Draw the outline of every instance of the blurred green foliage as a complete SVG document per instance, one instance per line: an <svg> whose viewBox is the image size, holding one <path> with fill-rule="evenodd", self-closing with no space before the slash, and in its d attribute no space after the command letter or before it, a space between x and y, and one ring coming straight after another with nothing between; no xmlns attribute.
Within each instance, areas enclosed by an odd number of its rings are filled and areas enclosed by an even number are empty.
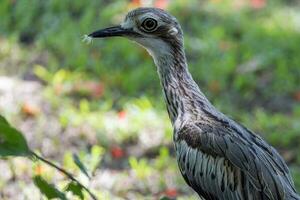
<svg viewBox="0 0 300 200"><path fill-rule="evenodd" d="M77 127L84 142L91 136L86 133L86 126L96 135L97 141L85 145L89 147L81 148L78 155L90 172L95 172L97 167L104 165L114 168L113 157L125 157L125 163L118 163L118 167L132 170L125 176L130 174L136 178L136 182L143 182L143 187L136 186L138 194L153 193L158 190L152 188L151 179L159 180L159 188L167 189L174 181L183 188L183 180L168 180L168 173L174 175L177 169L171 147L172 131L165 112L159 82L152 59L142 48L124 39L114 38L107 40L94 40L92 46L81 42L83 35L104 27L120 23L127 12L136 6L135 1L109 1L103 0L77 1L0 0L0 62L10 56L17 59L16 64L0 68L0 73L17 75L24 79L36 79L44 84L43 95L50 103L53 114L58 120L62 129L66 130L70 127ZM260 8L255 7L252 0L235 1L231 0L171 0L167 8L180 22L185 34L185 45L190 71L202 90L219 109L259 133L278 149L290 166L298 189L300 189L300 122L300 8L298 1L269 0ZM111 144L121 146L123 150L142 142L143 133L149 133L154 142L156 132L159 132L159 141L142 154L128 155L116 149L111 150ZM63 156L64 166L73 170L78 170L72 159L72 152L66 152ZM99 192L100 196L105 199L114 197L112 193ZM42 113L36 121L47 121L47 115ZM55 143L61 146L65 145L56 138ZM19 122L24 119L17 115L15 121ZM179 191L185 194L189 193L186 188ZM122 190L117 194L123 196ZM149 149L154 152L147 154Z"/></svg>
<svg viewBox="0 0 300 200"><path fill-rule="evenodd" d="M174 15L178 17L186 34L186 48L191 70L197 82L210 88L209 93L214 99L220 94L230 101L237 101L250 103L267 102L278 93L282 96L288 96L298 89L300 84L300 68L299 45L300 41L298 19L298 7L288 7L278 0L270 2L271 6L261 10L254 10L248 7L237 8L233 13L231 0L220 3L192 1L185 6L179 1L172 3L169 10ZM1 33L10 38L15 38L22 43L49 53L50 58L47 67L53 70L60 68L65 68L84 71L91 76L99 78L111 88L127 95L137 95L147 89L148 94L157 94L159 86L152 62L143 50L126 40L117 38L104 41L95 41L91 47L80 42L82 36L101 27L119 23L129 9L127 1L119 1L111 3L104 1L92 1L88 3L81 1L52 1L26 0L17 1L3 0L0 13L1 21ZM144 81L139 81L142 76ZM239 99L235 100L238 93Z"/></svg>

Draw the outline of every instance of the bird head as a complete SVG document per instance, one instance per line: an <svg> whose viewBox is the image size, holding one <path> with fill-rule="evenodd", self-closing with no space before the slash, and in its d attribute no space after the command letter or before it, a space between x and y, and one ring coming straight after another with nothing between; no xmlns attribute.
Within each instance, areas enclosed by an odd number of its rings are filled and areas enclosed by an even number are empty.
<svg viewBox="0 0 300 200"><path fill-rule="evenodd" d="M172 16L163 10L156 8L137 8L137 9L130 11L126 16L124 20L120 25L107 28L96 31L88 35L89 38L101 38L118 36L125 37L136 42L146 48L153 57L162 56L166 54L170 54L173 48L178 45L183 46L183 36L181 28L176 18Z"/></svg>

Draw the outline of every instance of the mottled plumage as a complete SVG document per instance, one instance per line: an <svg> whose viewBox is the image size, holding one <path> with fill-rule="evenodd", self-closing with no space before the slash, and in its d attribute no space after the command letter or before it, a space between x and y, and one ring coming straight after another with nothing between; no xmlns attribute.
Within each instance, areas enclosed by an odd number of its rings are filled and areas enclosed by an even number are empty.
<svg viewBox="0 0 300 200"><path fill-rule="evenodd" d="M208 200L222 199L261 200L281 200L300 199L297 194L287 166L277 151L256 134L221 113L209 102L193 79L188 70L184 51L183 34L180 25L174 17L162 10L154 8L140 8L129 12L122 25L91 33L90 37L124 36L138 43L147 49L153 58L157 68L164 94L168 112L174 129L174 140L177 159L181 173L188 184L202 197Z"/></svg>

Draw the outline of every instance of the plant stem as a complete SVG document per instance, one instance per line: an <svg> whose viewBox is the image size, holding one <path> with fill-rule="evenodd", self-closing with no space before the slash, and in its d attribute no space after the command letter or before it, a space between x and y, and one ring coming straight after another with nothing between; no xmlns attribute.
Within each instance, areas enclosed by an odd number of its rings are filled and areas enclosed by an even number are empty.
<svg viewBox="0 0 300 200"><path fill-rule="evenodd" d="M97 197L85 186L76 179L71 173L60 167L50 161L49 161L46 159L36 154L35 152L31 151L30 153L36 158L50 166L56 169L62 173L63 174L70 179L75 182L85 190L86 190L93 200L97 200Z"/></svg>

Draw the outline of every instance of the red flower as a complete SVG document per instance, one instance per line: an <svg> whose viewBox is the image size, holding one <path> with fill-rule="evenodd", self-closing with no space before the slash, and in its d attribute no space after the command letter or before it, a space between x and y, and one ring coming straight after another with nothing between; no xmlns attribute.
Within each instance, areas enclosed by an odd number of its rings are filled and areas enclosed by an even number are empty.
<svg viewBox="0 0 300 200"><path fill-rule="evenodd" d="M21 109L22 113L23 113L27 116L34 117L38 115L41 111L41 110L38 105L31 102L24 102L22 106L21 105Z"/></svg>
<svg viewBox="0 0 300 200"><path fill-rule="evenodd" d="M135 6L136 7L142 6L141 5L141 0L131 0L131 5Z"/></svg>
<svg viewBox="0 0 300 200"><path fill-rule="evenodd" d="M171 198L176 198L174 197L178 196L178 192L176 188L170 188L166 189L164 193L166 193L164 194Z"/></svg>
<svg viewBox="0 0 300 200"><path fill-rule="evenodd" d="M126 111L120 111L118 114L118 116L120 120L124 120L125 119L127 114L126 115Z"/></svg>
<svg viewBox="0 0 300 200"><path fill-rule="evenodd" d="M259 9L265 7L266 3L266 0L251 0L250 3L251 7L255 9Z"/></svg>
<svg viewBox="0 0 300 200"><path fill-rule="evenodd" d="M165 9L166 9L169 3L169 0L157 0L154 2L154 6L158 8Z"/></svg>
<svg viewBox="0 0 300 200"><path fill-rule="evenodd" d="M118 159L123 157L125 153L124 153L123 149L118 146L113 146L110 151L113 158Z"/></svg>
<svg viewBox="0 0 300 200"><path fill-rule="evenodd" d="M101 82L91 81L82 81L84 82L79 82L74 84L72 90L71 88L71 93L84 95L87 96L95 98L101 98L104 93L104 86Z"/></svg>

